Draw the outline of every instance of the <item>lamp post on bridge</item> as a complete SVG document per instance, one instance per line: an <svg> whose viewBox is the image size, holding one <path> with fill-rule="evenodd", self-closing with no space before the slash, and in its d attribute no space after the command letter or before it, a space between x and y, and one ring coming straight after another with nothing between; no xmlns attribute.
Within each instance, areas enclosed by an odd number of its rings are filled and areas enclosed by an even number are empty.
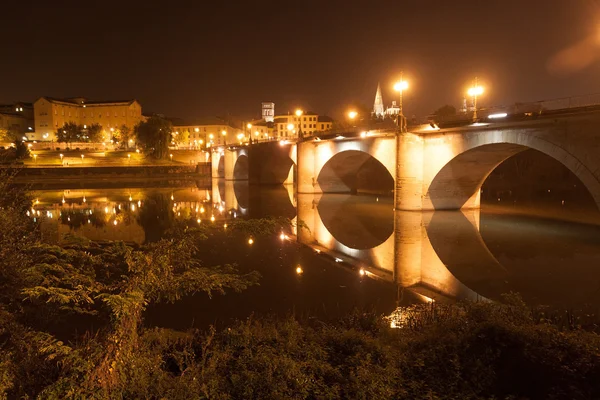
<svg viewBox="0 0 600 400"><path fill-rule="evenodd" d="M403 74L401 71L401 76L399 81L394 84L394 90L399 92L399 102L398 123L399 131L403 132L406 130L406 126L405 119L403 113L403 91L409 88L408 82L403 79Z"/></svg>
<svg viewBox="0 0 600 400"><path fill-rule="evenodd" d="M303 112L301 109L297 109L295 112L296 117L297 115L298 121L298 141L302 141L302 118Z"/></svg>
<svg viewBox="0 0 600 400"><path fill-rule="evenodd" d="M478 84L478 78L476 77L474 81L474 85L470 88L468 90L467 94L473 98L473 106L474 110L473 115L473 122L477 122L477 98L484 93L484 88Z"/></svg>

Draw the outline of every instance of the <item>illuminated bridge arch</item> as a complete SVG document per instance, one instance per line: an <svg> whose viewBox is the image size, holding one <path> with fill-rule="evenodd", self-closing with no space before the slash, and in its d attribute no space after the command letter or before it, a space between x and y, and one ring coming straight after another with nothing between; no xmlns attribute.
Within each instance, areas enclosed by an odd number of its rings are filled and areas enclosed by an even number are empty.
<svg viewBox="0 0 600 400"><path fill-rule="evenodd" d="M580 157L583 152L580 148L576 156L572 146L563 146L541 137L514 130L498 131L492 130L463 135L457 143L449 143L443 140L431 143L425 142L424 158L426 167L433 173L423 201L423 208L436 210L470 208L478 208L480 203L480 193L481 187L491 172L499 165L510 157L528 149L534 149L551 157L561 163L576 175L588 190L600 209L600 171L592 171Z"/></svg>
<svg viewBox="0 0 600 400"><path fill-rule="evenodd" d="M377 192L389 192L393 190L396 167L396 151L394 137L382 137L360 138L313 142L304 142L300 144L298 168L299 193L342 193L355 192L360 189Z"/></svg>

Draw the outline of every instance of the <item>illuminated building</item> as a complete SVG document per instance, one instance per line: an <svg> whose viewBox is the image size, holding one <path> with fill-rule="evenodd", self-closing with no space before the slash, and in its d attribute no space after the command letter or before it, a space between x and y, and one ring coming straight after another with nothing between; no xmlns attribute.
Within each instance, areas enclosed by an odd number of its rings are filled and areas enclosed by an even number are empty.
<svg viewBox="0 0 600 400"><path fill-rule="evenodd" d="M178 146L191 147L209 147L206 145L217 146L227 143L239 143L238 135L244 131L242 129L223 119L216 117L209 117L191 121L186 121L178 119L171 119L173 125L172 129L175 141Z"/></svg>
<svg viewBox="0 0 600 400"><path fill-rule="evenodd" d="M398 115L400 111L400 109L396 101L392 101L391 107L384 108L383 98L382 97L380 85L378 84L377 90L376 94L372 113L373 117L378 118L385 118L394 117Z"/></svg>
<svg viewBox="0 0 600 400"><path fill-rule="evenodd" d="M30 103L17 102L19 103L0 105L0 130L16 129L20 133L26 135L33 130L34 123L33 118L33 105Z"/></svg>
<svg viewBox="0 0 600 400"><path fill-rule="evenodd" d="M267 122L272 122L274 121L275 113L274 109L276 105L272 102L263 102L262 105L262 119Z"/></svg>
<svg viewBox="0 0 600 400"><path fill-rule="evenodd" d="M274 122L274 134L277 139L296 139L301 128L301 130L303 137L310 136L314 136L315 133L325 131L332 129L333 120L329 117L325 116L320 116L313 112L304 112L299 116L293 114L276 116Z"/></svg>
<svg viewBox="0 0 600 400"><path fill-rule="evenodd" d="M111 101L89 101L83 98L59 99L48 97L40 97L34 104L35 131L27 135L30 140L51 141L56 140L55 132L66 123L71 122L81 125L87 125L98 124L102 126L105 139L109 137L110 128L117 129L123 125L133 131L135 125L143 120L141 106L137 100Z"/></svg>
<svg viewBox="0 0 600 400"><path fill-rule="evenodd" d="M377 89L377 90L375 98L373 110L372 114L376 117L379 118L383 118L384 116L384 106L381 91L379 83Z"/></svg>

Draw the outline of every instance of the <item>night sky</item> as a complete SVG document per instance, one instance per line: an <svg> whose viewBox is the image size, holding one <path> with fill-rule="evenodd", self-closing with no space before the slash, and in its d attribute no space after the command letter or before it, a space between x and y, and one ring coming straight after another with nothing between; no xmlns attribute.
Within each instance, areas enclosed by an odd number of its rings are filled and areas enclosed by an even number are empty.
<svg viewBox="0 0 600 400"><path fill-rule="evenodd" d="M40 96L69 97L81 96L99 100L137 98L146 112L159 112L169 116L188 118L214 115L259 116L261 101L275 101L277 114L300 107L336 117L353 102L372 107L377 83L381 82L386 106L393 98L391 87L402 69L411 86L405 94L405 114L422 117L448 102L458 107L469 82L477 75L488 90L481 100L481 106L505 104L600 92L600 2L592 0L461 0L451 1L417 0L373 1L247 1L143 2L81 1L13 1L3 2L0 14L0 102L33 101Z"/></svg>

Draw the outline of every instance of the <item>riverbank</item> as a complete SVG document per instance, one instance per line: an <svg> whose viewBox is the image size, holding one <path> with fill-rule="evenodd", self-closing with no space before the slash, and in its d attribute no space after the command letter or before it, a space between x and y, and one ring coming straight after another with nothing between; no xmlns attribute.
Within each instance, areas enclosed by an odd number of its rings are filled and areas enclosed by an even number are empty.
<svg viewBox="0 0 600 400"><path fill-rule="evenodd" d="M210 164L204 163L196 165L154 165L132 166L91 166L53 167L29 167L16 169L8 167L3 169L9 172L15 172L14 183L57 183L75 181L112 181L116 180L123 181L135 181L162 180L174 178L181 179L210 179L211 175Z"/></svg>

